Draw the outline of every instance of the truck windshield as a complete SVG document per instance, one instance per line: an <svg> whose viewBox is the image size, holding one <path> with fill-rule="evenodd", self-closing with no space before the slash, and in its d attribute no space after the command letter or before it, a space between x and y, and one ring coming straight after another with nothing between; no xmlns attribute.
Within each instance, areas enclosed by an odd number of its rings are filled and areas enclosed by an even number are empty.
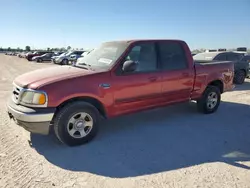
<svg viewBox="0 0 250 188"><path fill-rule="evenodd" d="M128 46L128 44L124 42L107 42L109 43L104 43L99 47L95 49L88 54L77 61L76 66L83 67L84 67L88 66L93 68L94 69L103 69L107 70L111 68L112 66L122 54L126 49Z"/></svg>

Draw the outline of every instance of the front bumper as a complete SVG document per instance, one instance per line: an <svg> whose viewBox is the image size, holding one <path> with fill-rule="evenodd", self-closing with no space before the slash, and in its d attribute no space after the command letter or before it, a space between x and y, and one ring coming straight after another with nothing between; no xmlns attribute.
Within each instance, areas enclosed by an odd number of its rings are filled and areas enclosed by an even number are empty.
<svg viewBox="0 0 250 188"><path fill-rule="evenodd" d="M59 59L54 59L52 60L54 64L61 64L61 61L63 60Z"/></svg>
<svg viewBox="0 0 250 188"><path fill-rule="evenodd" d="M50 126L52 120L54 115L55 109L56 108L32 108L19 105L16 104L10 99L7 104L7 111L10 118L11 119L13 119L16 123L17 124L24 128L28 131L34 133L46 135L49 134Z"/></svg>

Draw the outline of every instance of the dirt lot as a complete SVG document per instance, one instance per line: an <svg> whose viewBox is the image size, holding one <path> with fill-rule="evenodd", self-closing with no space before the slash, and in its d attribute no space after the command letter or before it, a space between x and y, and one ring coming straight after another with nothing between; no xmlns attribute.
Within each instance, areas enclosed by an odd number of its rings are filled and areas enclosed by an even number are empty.
<svg viewBox="0 0 250 188"><path fill-rule="evenodd" d="M61 145L51 136L31 135L8 119L5 109L6 100L12 88L12 81L16 76L26 72L44 67L56 66L49 63L37 64L15 57L7 56L0 54L0 134L0 187L72 187L131 188L148 187L152 188L171 187L208 187L217 188L250 187L250 81L238 87L234 91L223 94L222 103L217 113L210 115L203 115L196 112L195 106L188 104L184 104L122 117L104 122L99 134L94 141L84 146L71 148Z"/></svg>

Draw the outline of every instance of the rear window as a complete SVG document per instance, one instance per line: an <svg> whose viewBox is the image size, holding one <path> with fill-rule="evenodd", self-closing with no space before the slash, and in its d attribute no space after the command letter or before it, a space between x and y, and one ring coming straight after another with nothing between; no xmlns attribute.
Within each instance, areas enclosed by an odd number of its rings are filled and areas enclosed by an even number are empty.
<svg viewBox="0 0 250 188"><path fill-rule="evenodd" d="M187 61L185 52L181 44L174 42L159 42L158 44L159 46L160 60L162 64L162 68L165 70L177 70L186 69L188 66L188 61Z"/></svg>

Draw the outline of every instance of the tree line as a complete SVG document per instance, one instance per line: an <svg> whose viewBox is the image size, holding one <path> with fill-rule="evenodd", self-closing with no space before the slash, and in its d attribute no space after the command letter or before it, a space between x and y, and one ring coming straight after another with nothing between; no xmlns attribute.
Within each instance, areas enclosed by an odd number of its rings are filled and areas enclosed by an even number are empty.
<svg viewBox="0 0 250 188"><path fill-rule="evenodd" d="M7 47L9 48L4 48L0 47L0 52L6 51L13 52L19 52L28 51L26 52L31 51L40 51L38 50L45 51L43 50L50 51L66 51L72 49L71 46L66 47L68 48L63 47L59 48L49 48L49 47L46 49L31 49L31 47L29 46L25 46L25 48L18 48L20 47L15 48Z"/></svg>

